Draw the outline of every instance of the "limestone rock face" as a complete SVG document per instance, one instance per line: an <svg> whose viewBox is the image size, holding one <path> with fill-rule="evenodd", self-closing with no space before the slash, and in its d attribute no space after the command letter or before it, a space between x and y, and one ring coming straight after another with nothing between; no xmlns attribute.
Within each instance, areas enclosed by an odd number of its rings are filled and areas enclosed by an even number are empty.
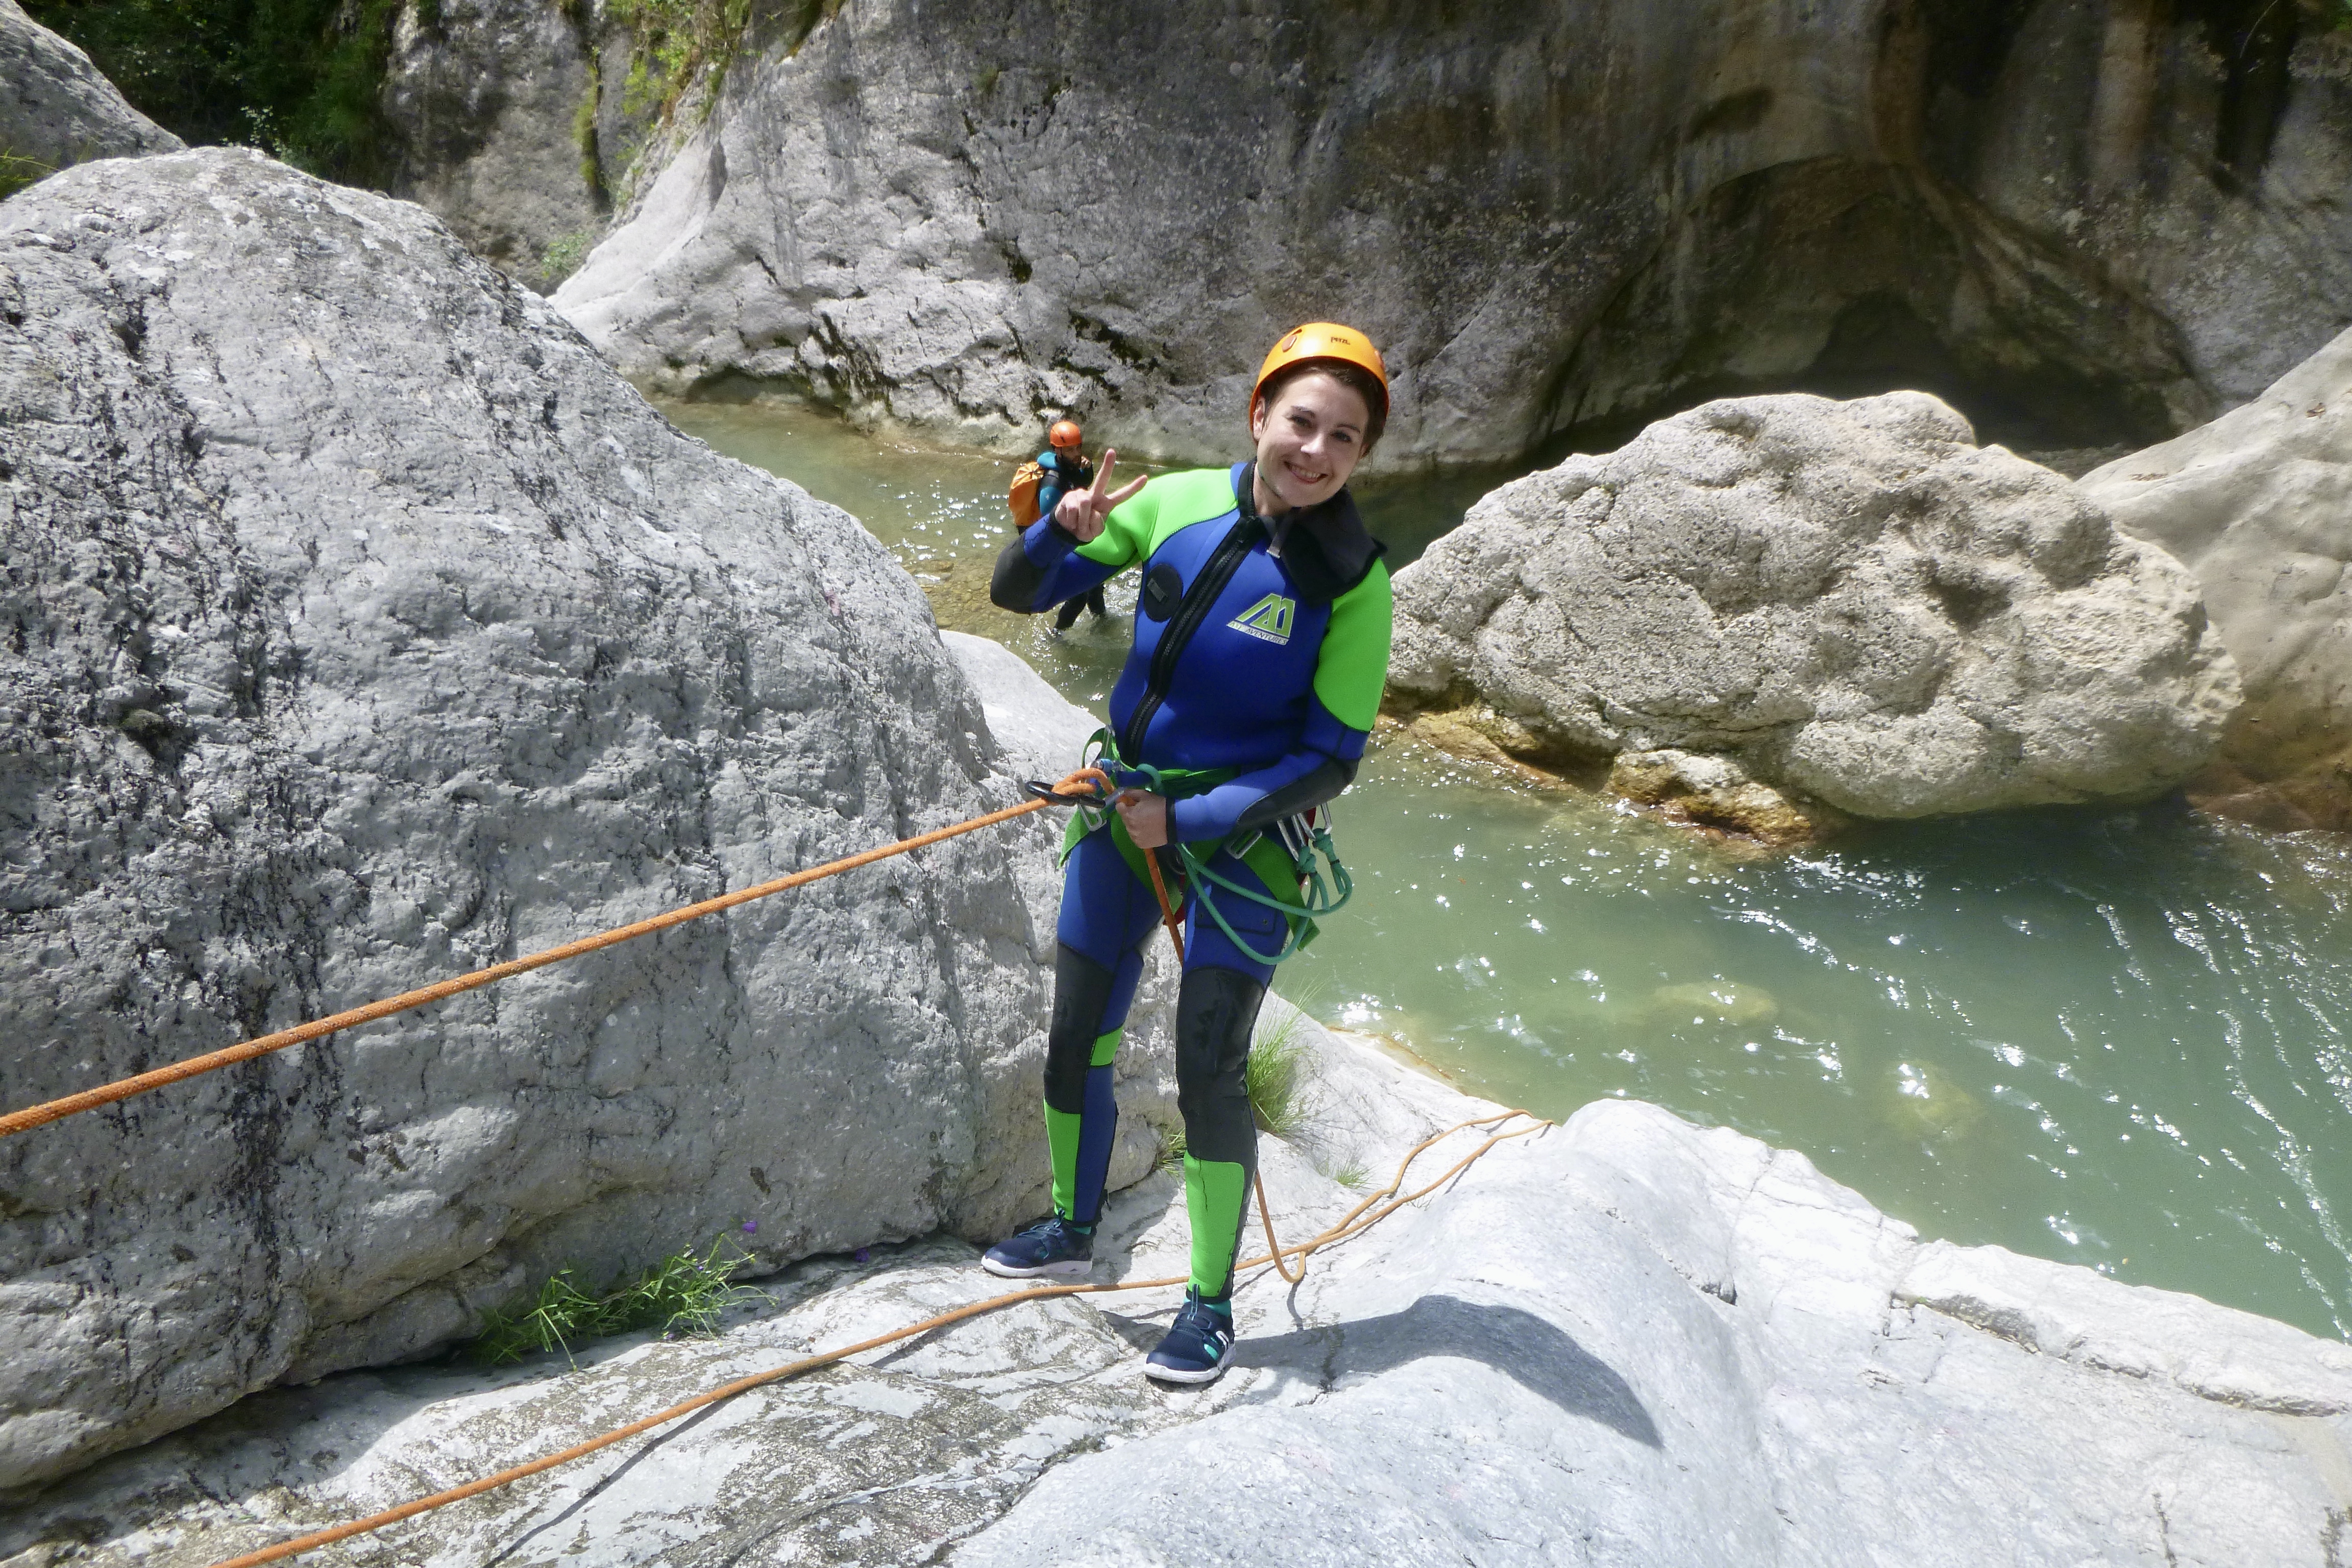
<svg viewBox="0 0 2352 1568"><path fill-rule="evenodd" d="M2217 629L2240 668L2248 702L2227 739L2226 761L2245 774L2241 790L2216 780L2216 790L2273 826L2352 828L2352 333L2348 331L2246 405L2182 437L2109 463L2078 481L2083 495L2113 515L2119 528L2165 547L2197 574Z"/></svg>
<svg viewBox="0 0 2352 1568"><path fill-rule="evenodd" d="M15 0L0 0L0 152L39 166L36 174L89 160L180 150L182 142L131 106L79 47L32 20Z"/></svg>
<svg viewBox="0 0 2352 1568"><path fill-rule="evenodd" d="M0 208L0 1080L14 1109L1012 804L1018 786L913 583L848 515L677 434L547 307L473 258L421 208L324 184L247 152L212 150L69 169ZM1036 1096L1052 962L1052 825L1033 816L0 1143L0 1487L22 1486L186 1423L268 1384L404 1357L475 1331L481 1310L569 1264L592 1282L726 1234L764 1264L945 1228L987 1238L1043 1205ZM1149 1012L1128 1051L1147 1089L1168 1063ZM1113 1175L1133 1181L1157 1152L1144 1117Z"/></svg>
<svg viewBox="0 0 2352 1568"><path fill-rule="evenodd" d="M2352 39L2291 3L2238 19L2140 0L2029 0L1996 6L1886 0L1599 8L1572 0L1409 0L1378 9L1124 4L864 0L798 6L749 32L705 119L682 111L648 153L627 218L559 294L562 307L629 375L676 392L741 377L884 424L1014 450L1034 446L1042 411L1065 408L1134 455L1214 461L1230 447L1260 354L1299 320L1340 317L1370 332L1397 376L1385 461L1515 459L1554 430L1794 384L1843 392L1924 385L2067 447L2159 439L2253 394L2352 319Z"/></svg>
<svg viewBox="0 0 2352 1568"><path fill-rule="evenodd" d="M1633 1102L1600 1101L1543 1135L1503 1142L1436 1194L1312 1258L1296 1293L1263 1271L1238 1292L1235 1365L1219 1384L1171 1396L1137 1375L1176 1300L1168 1289L1022 1304L760 1391L646 1441L393 1527L369 1550L403 1562L784 1563L1202 1563L1766 1564L1799 1568L1993 1562L2332 1568L2352 1417L2352 1351L2264 1319L2032 1258L1921 1239L1795 1154ZM495 1373L461 1366L363 1372L259 1396L239 1410L67 1481L0 1518L0 1558L194 1568L479 1477L737 1378L1005 1292L960 1244L934 1239L873 1257L803 1263L711 1341L627 1341ZM1332 1148L1385 1183L1404 1148L1490 1108L1309 1026L1313 1119ZM1110 1205L1096 1254L1100 1281L1182 1275L1184 1226L1175 1181L1157 1176ZM1310 1149L1265 1138L1262 1161L1283 1240L1304 1240L1360 1200L1322 1174ZM1423 1155L1415 1187L1473 1149L1465 1131Z"/></svg>
<svg viewBox="0 0 2352 1568"><path fill-rule="evenodd" d="M1808 810L1753 778L1730 757L1665 750L1622 752L1613 759L1605 785L1611 793L1643 805L1656 807L1671 819L1738 835L1774 847L1807 842L1837 825L1836 814L1814 806Z"/></svg>
<svg viewBox="0 0 2352 1568"><path fill-rule="evenodd" d="M1398 619L1391 691L1424 705L1480 699L1549 750L1589 754L1666 749L1738 754L1757 778L1864 817L1906 817L2049 803L2147 799L2208 760L2238 699L2235 676L2186 572L2158 548L2122 536L2059 477L1996 447L1978 448L1967 423L1933 397L1907 392L1843 403L1796 395L1717 402L1655 425L1615 454L1578 458L1500 488L1396 579Z"/></svg>
<svg viewBox="0 0 2352 1568"><path fill-rule="evenodd" d="M397 21L383 92L383 110L398 141L387 189L434 210L473 250L538 292L548 293L602 232L609 215L611 183L644 128L645 116L622 110L629 51L625 37L603 34L599 4L556 5L542 0L438 0L428 24L422 7L404 7Z"/></svg>

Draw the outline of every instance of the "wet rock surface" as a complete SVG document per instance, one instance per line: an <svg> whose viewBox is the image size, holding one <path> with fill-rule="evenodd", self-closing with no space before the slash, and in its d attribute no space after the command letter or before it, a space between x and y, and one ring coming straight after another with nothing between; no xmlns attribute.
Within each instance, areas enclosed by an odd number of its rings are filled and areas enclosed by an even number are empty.
<svg viewBox="0 0 2352 1568"><path fill-rule="evenodd" d="M847 514L677 434L547 307L473 258L422 208L321 184L250 153L212 150L67 170L0 208L0 1068L11 1108L86 1088L1011 804L1019 784L913 583ZM597 1281L727 1233L771 1267L813 1253L947 1230L985 1237L1044 1205L1036 1096L1052 961L1052 825L1032 817L0 1143L0 1487L24 1487L192 1421L268 1384L401 1359L475 1331L483 1311L568 1264ZM1159 1011L1144 1007L1125 1059L1135 1108L1113 1179L1137 1180L1173 1120Z"/></svg>
<svg viewBox="0 0 2352 1568"><path fill-rule="evenodd" d="M177 151L184 143L129 104L79 47L32 20L15 0L0 0L0 153L22 163L0 169L0 194L35 176L88 160Z"/></svg>
<svg viewBox="0 0 2352 1568"><path fill-rule="evenodd" d="M1669 750L1622 752L1612 760L1606 784L1610 792L1633 803L1661 810L1669 819L1734 834L1776 848L1808 842L1834 830L1842 819L1835 811L1801 807L1773 788L1750 777L1743 767L1729 758Z"/></svg>
<svg viewBox="0 0 2352 1568"><path fill-rule="evenodd" d="M2248 700L2228 733L2221 764L2192 786L2199 805L2272 828L2352 830L2352 585L2345 575L2352 552L2345 521L2352 515L2352 332L2347 332L2279 381L2253 402L2173 441L2111 461L2078 481L2083 494L2114 516L2119 528L2164 546L2196 574L2220 635L2239 665Z"/></svg>
<svg viewBox="0 0 2352 1568"><path fill-rule="evenodd" d="M1572 459L1496 489L1396 579L1398 619L1390 700L1409 707L1485 702L1538 753L1598 755L1670 750L1734 756L1753 780L1861 817L1906 817L2052 803L2147 800L2209 761L2238 697L2236 678L2186 571L2161 550L2123 535L2056 475L1975 440L1967 423L1933 397L1909 392L1842 403L1796 394L1715 403L1655 425L1616 453Z"/></svg>
<svg viewBox="0 0 2352 1568"><path fill-rule="evenodd" d="M2352 1459L2352 1352L2263 1319L1992 1248L1926 1243L1792 1154L1634 1102L1601 1101L1553 1131L1502 1144L1436 1194L1312 1260L1297 1289L1262 1275L1241 1289L1235 1370L1208 1389L1165 1391L1138 1374L1174 1302L1169 1289L1020 1305L751 1394L659 1434L334 1549L335 1560L372 1563L1192 1563L1247 1552L1309 1564L1403 1562L1853 1564L2006 1560L2326 1568L2341 1525L2336 1478ZM0 1563L200 1565L553 1449L729 1380L1002 1292L961 1244L936 1240L795 1267L713 1340L630 1342L496 1373L457 1365L352 1374L272 1394L55 1488L0 1521ZM1355 1041L1310 1029L1307 1133L1263 1144L1276 1221L1286 1239L1310 1233L1360 1200L1323 1175L1345 1159L1376 1173L1429 1131L1490 1111ZM1181 1270L1181 1199L1165 1175L1132 1189L1108 1210L1099 1277L1134 1280ZM1429 1180L1475 1145L1465 1132L1424 1156Z"/></svg>
<svg viewBox="0 0 2352 1568"><path fill-rule="evenodd" d="M1381 342L1398 378L1389 459L1514 460L1554 432L1793 384L1842 394L1923 385L2055 447L2158 439L2252 395L2352 319L2352 230L2336 195L2352 176L2352 40L2296 5L2157 9L2148 0L2039 0L1991 7L1886 0L1691 9L1415 1L1370 14L1278 6L1160 5L1141 24L1129 7L1003 0L950 8L890 2L797 9L751 34L702 121L680 114L646 163L625 221L560 294L563 308L630 375L675 392L751 381L887 424L1012 451L1034 446L1042 410L1066 408L1131 455L1207 461L1222 454L1263 349L1301 319L1346 318Z"/></svg>

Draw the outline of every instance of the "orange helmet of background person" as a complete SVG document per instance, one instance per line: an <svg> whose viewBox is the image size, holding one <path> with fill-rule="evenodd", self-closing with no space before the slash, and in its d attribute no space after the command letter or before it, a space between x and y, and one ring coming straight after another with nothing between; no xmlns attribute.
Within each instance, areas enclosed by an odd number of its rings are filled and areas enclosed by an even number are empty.
<svg viewBox="0 0 2352 1568"><path fill-rule="evenodd" d="M1380 385L1383 406L1376 412L1384 418L1389 383L1381 354L1364 333L1341 324L1312 321L1295 329L1282 339L1265 357L1253 390L1250 406L1250 419L1256 419L1267 382L1285 369L1308 362L1337 361L1353 364L1370 373Z"/></svg>
<svg viewBox="0 0 2352 1568"><path fill-rule="evenodd" d="M1064 419L1055 423L1048 431L1049 446L1055 449L1078 447L1082 439L1081 426L1074 421Z"/></svg>

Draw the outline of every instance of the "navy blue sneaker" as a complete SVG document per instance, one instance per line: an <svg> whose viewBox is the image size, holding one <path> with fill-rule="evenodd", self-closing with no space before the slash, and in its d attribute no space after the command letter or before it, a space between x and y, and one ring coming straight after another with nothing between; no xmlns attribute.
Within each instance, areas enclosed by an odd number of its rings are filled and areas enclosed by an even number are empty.
<svg viewBox="0 0 2352 1568"><path fill-rule="evenodd" d="M1167 1335L1147 1359L1144 1371L1152 1379L1177 1384L1206 1384L1223 1375L1235 1341L1229 1305L1209 1303L1190 1289Z"/></svg>
<svg viewBox="0 0 2352 1568"><path fill-rule="evenodd" d="M1002 1277L1025 1279L1045 1276L1085 1276L1091 1272L1093 1226L1078 1227L1057 1213L1024 1229L989 1250L982 1260L986 1270Z"/></svg>

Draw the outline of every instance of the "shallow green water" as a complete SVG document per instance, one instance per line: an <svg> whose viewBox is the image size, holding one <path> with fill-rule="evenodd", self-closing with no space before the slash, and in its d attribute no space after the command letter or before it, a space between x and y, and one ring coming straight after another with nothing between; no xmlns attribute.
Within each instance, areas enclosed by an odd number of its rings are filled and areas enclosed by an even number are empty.
<svg viewBox="0 0 2352 1568"><path fill-rule="evenodd" d="M1600 1095L1630 1094L1796 1149L1925 1233L2089 1264L2137 1283L2185 1289L2340 1336L2352 1325L2352 1184L2351 844L2323 837L2271 838L2173 811L2043 813L1874 829L1797 857L1740 858L1588 796L1536 796L1402 742L1379 748L1339 811L1340 838L1360 893L1280 984L1324 1018L1389 1034L1476 1091L1557 1117ZM1123 615L1052 640L1040 624L985 605L986 564L1004 538L1002 462L884 447L810 416L755 407L670 406L684 428L850 509L928 582L944 623L1001 637L1097 712L1125 649ZM1404 560L1457 519L1491 477L1372 491L1365 510Z"/></svg>

